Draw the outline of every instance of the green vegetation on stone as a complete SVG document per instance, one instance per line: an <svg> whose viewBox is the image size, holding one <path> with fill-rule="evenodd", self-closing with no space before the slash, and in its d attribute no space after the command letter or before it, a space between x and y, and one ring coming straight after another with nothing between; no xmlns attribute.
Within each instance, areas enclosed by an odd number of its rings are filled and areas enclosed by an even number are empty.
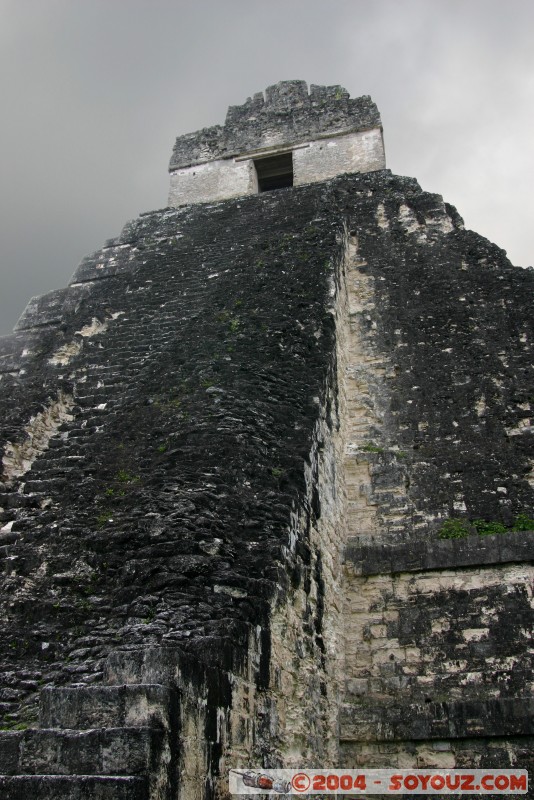
<svg viewBox="0 0 534 800"><path fill-rule="evenodd" d="M32 728L37 727L36 722L24 722L19 722L7 723L4 725L0 726L0 731L23 731Z"/></svg>
<svg viewBox="0 0 534 800"><path fill-rule="evenodd" d="M127 471L123 469L119 469L114 478L121 483L134 484L140 482L140 476L132 474Z"/></svg>
<svg viewBox="0 0 534 800"><path fill-rule="evenodd" d="M372 442L369 442L362 446L361 450L365 452L376 453L383 453L385 449L376 445Z"/></svg>
<svg viewBox="0 0 534 800"><path fill-rule="evenodd" d="M529 517L525 514L519 514L516 518L514 523L513 530L518 531L534 531L534 519Z"/></svg>
<svg viewBox="0 0 534 800"><path fill-rule="evenodd" d="M109 512L102 512L96 516L96 522L99 527L103 527L109 522L113 521L113 513L108 511Z"/></svg>
<svg viewBox="0 0 534 800"><path fill-rule="evenodd" d="M465 521L461 519L450 519L445 521L438 534L439 539L454 539L467 537L470 534L470 530Z"/></svg>
<svg viewBox="0 0 534 800"><path fill-rule="evenodd" d="M475 529L478 535L483 536L500 533L506 533L508 529L506 526L501 523L497 522L489 522L479 519L475 519L477 520L473 520L472 525Z"/></svg>
<svg viewBox="0 0 534 800"><path fill-rule="evenodd" d="M471 520L463 518L452 518L445 521L438 532L438 538L443 539L451 539L464 538L475 533L481 536L500 534L523 531L534 531L534 520L523 513L516 517L514 522L511 526L507 526L500 522L480 519Z"/></svg>

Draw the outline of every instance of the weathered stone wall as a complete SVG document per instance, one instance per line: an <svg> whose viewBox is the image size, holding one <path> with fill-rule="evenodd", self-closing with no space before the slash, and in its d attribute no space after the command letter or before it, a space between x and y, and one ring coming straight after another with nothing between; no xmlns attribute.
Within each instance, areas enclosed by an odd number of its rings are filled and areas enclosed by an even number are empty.
<svg viewBox="0 0 534 800"><path fill-rule="evenodd" d="M325 181L343 173L355 173L379 170L385 168L385 160L381 128L368 131L315 140L293 150L293 186ZM192 203L208 203L258 193L258 179L253 159L221 159L173 171L170 179L169 206L176 207Z"/></svg>
<svg viewBox="0 0 534 800"><path fill-rule="evenodd" d="M384 169L385 163L382 134L381 129L376 128L372 130L335 137L330 137L310 142L309 147L296 149L293 153L294 175L294 185L299 185L324 181L345 173L369 172Z"/></svg>
<svg viewBox="0 0 534 800"><path fill-rule="evenodd" d="M176 207L193 203L217 202L226 199L258 193L258 180L253 160L239 161L232 159L220 159L171 172L168 202L169 206Z"/></svg>
<svg viewBox="0 0 534 800"><path fill-rule="evenodd" d="M386 166L380 118L376 107L369 97L351 99L346 91L339 86L329 87L311 86L310 95L303 81L289 81L267 88L265 101L261 93L241 106L230 107L225 124L177 138L170 164L170 178L169 205L175 207L190 203L215 202L258 192L258 182L253 157L293 150L294 185L325 181L340 174L380 170Z"/></svg>
<svg viewBox="0 0 534 800"><path fill-rule="evenodd" d="M338 742L327 735L336 720L336 687L331 658L333 580L339 580L341 509L336 492L336 459L335 276L342 253L339 224L326 213L320 194L302 191L297 209L290 191L204 209L156 212L127 225L119 238L80 264L70 289L31 301L14 335L2 341L4 475L2 489L3 625L2 632L2 709L6 726L33 723L40 686L119 684L178 687L181 700L177 737L179 758L170 771L185 797L201 797L217 788L218 776L229 764L312 762L319 748L333 764ZM22 748L22 733L8 741ZM279 287L273 306L272 285Z"/></svg>
<svg viewBox="0 0 534 800"><path fill-rule="evenodd" d="M534 273L512 268L502 251L464 228L455 210L411 181L379 171L214 204L153 212L134 221L77 269L71 287L31 301L12 336L0 340L2 465L0 553L3 559L0 706L6 727L34 722L40 688L80 686L71 697L56 688L42 710L43 725L110 727L113 718L148 728L165 713L127 714L119 685L128 684L130 698L175 697L164 740L149 732L125 735L137 766L99 782L103 797L198 798L223 793L228 766L293 765L498 765L505 748L509 764L526 765L530 669L527 632L531 622L525 562L533 557L529 532L443 543L437 530L451 516L512 524L518 514L533 515L531 405L534 400L531 297ZM5 733L0 748L13 775L33 767L20 756L25 746L45 747L39 734ZM9 800L36 790L30 780L0 779ZM73 751L68 734L53 738L59 752ZM64 776L47 796L68 797ZM97 761L110 733L90 745ZM145 781L146 758L159 765ZM483 671L492 658L492 679Z"/></svg>
<svg viewBox="0 0 534 800"><path fill-rule="evenodd" d="M405 547L405 564L396 548L398 561L388 573L354 576L348 559L345 614L346 645L344 702L340 717L342 747L347 765L356 753L364 764L363 752L359 752L358 742L394 743L398 751L406 750L403 760L394 759L390 766L430 766L417 760L416 748L407 747L405 742L438 741L441 747L434 754L434 766L462 766L463 762L455 763L453 752L456 739L516 736L531 733L532 701L528 687L532 685L532 665L528 643L531 639L533 567L522 561L528 534L511 534L504 553L499 549L500 541L486 542L486 566L476 565L476 555L471 544L473 566L456 562L454 542L440 542L442 556L449 549L448 569L423 570L419 564L409 564L410 547ZM491 766L509 767L514 765L513 746L505 761L492 762ZM367 766L376 765L376 757L372 754ZM533 549L529 540L529 557Z"/></svg>
<svg viewBox="0 0 534 800"><path fill-rule="evenodd" d="M437 535L445 520L456 519L467 527L477 518L511 528L520 513L531 517L534 504L530 475L533 444L530 421L534 384L532 362L532 316L527 306L532 295L532 272L511 269L501 251L464 229L455 211L435 196L420 194L405 182L401 200L393 183L379 198L375 178L362 176L360 184L370 188L349 215L346 269L349 317L346 375L348 434L344 465L349 543L345 555L343 688L340 709L340 763L348 767L512 767L532 769L532 624L533 532L522 531L442 541Z"/></svg>
<svg viewBox="0 0 534 800"><path fill-rule="evenodd" d="M464 228L455 210L437 196L424 193L406 179L394 179L386 186L381 173L360 176L356 193L346 192L348 224L356 250L349 282L352 326L357 330L363 357L359 356L349 379L354 387L352 407L357 432L349 450L353 469L371 474L359 493L372 512L367 521L357 521L365 504L358 500L354 512L357 535L380 532L386 537L432 538L444 519L455 518L497 520L510 527L518 514L532 511L534 500L530 476L533 444L531 418L534 378L531 300L533 271L512 268L502 250ZM341 194L354 179L339 182Z"/></svg>
<svg viewBox="0 0 534 800"><path fill-rule="evenodd" d="M230 107L224 126L215 126L178 137L175 144L169 167L171 171L217 159L234 157L246 153L275 148L283 148L336 134L368 130L381 127L380 116L377 108L369 96L351 99L348 92L340 86L325 87L311 85L309 94L305 81L285 81L267 88L265 95L259 93L248 99L243 105Z"/></svg>

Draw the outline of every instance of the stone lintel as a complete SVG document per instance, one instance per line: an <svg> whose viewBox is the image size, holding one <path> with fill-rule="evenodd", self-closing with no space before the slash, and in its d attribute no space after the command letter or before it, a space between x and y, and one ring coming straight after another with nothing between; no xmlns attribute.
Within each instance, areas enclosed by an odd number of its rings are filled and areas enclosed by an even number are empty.
<svg viewBox="0 0 534 800"><path fill-rule="evenodd" d="M448 568L471 567L486 565L530 561L534 560L534 532L526 531L518 531L481 537L473 535L462 539L409 541L391 543L375 540L368 540L364 543L360 543L357 537L350 539L345 552L345 563L349 565L357 575L366 576L382 574L439 570Z"/></svg>
<svg viewBox="0 0 534 800"><path fill-rule="evenodd" d="M340 715L340 741L395 741L449 739L479 737L525 736L534 734L534 702L530 697L518 698L496 698L484 701L459 701L424 704L396 705L392 707L343 706Z"/></svg>

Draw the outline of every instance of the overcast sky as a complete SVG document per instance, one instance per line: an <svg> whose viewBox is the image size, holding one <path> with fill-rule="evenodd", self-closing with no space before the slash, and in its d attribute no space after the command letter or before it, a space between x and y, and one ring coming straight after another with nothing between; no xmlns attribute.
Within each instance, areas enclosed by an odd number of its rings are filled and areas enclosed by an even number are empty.
<svg viewBox="0 0 534 800"><path fill-rule="evenodd" d="M525 266L534 262L534 89L534 0L0 0L0 73L1 97L0 154L0 334L9 333L30 297L66 285L81 258L120 232L124 222L141 212L166 206L168 181L167 167L175 136L224 121L226 108L280 80L301 79L314 84L342 84L352 95L371 94L382 114L388 167L397 173L416 177L424 189L442 194L463 216L467 225L504 248L514 264Z"/></svg>

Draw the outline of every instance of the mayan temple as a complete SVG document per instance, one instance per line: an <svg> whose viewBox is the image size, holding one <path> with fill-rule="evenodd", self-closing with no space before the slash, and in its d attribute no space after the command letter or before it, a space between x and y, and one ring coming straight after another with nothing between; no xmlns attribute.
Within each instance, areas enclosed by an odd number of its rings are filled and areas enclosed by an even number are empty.
<svg viewBox="0 0 534 800"><path fill-rule="evenodd" d="M3 566L0 599L0 800L219 800L227 797L230 768L534 769L532 598L534 519L534 270L513 267L502 249L466 228L454 207L386 168L380 114L369 96L352 99L344 89L288 80L229 108L226 123L178 137L171 157L168 206L128 222L118 236L81 261L68 287L30 300L12 335L0 338L0 552Z"/></svg>

